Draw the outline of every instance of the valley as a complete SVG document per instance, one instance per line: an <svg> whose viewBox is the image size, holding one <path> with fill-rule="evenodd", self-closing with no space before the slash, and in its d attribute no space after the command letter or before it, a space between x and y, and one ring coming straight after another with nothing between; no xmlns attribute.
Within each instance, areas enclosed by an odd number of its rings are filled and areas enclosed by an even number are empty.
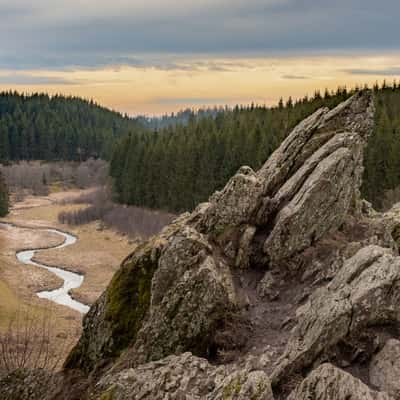
<svg viewBox="0 0 400 400"><path fill-rule="evenodd" d="M400 2L262 0L178 1L21 1L0 0L2 43L0 56L0 400L400 400L400 52L397 37Z"/></svg>
<svg viewBox="0 0 400 400"><path fill-rule="evenodd" d="M136 247L132 240L104 227L100 230L97 221L75 227L58 223L58 214L63 211L71 211L84 208L85 204L62 204L63 200L81 196L94 189L63 191L52 193L47 196L27 196L23 201L14 203L8 216L1 221L9 225L0 225L0 305L0 330L6 330L13 315L21 309L28 310L29 313L40 316L50 313L54 321L52 334L54 346L59 346L59 342L68 339L69 347L74 344L81 332L82 312L87 310L89 305L94 302L105 288L124 257ZM82 284L74 285L78 287L70 291L72 298L82 306L73 308L55 303L49 300L39 298L37 292L52 291L63 286L63 280L52 272L34 265L27 265L17 260L16 253L26 249L51 249L36 252L33 257L33 262L50 266L56 266L84 277ZM68 246L61 246L66 239L57 231L70 233ZM74 236L77 240L71 241Z"/></svg>

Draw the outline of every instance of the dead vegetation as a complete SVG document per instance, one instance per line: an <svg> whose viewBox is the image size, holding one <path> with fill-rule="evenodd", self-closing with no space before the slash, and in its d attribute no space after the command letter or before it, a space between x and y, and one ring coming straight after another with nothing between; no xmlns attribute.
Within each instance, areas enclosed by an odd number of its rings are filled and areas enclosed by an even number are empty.
<svg viewBox="0 0 400 400"><path fill-rule="evenodd" d="M90 159L82 163L70 162L57 162L23 161L9 165L2 165L0 169L6 181L7 185L14 196L14 201L22 201L27 194L32 194L36 196L45 196L55 189L61 189L65 190L75 187L82 189L105 184L108 178L108 163L102 160Z"/></svg>
<svg viewBox="0 0 400 400"><path fill-rule="evenodd" d="M63 200L63 204L89 204L86 208L70 211L64 211L59 213L58 220L61 224L78 225L83 225L98 220L102 221L106 226L114 229L120 233L132 236L138 236L146 238L160 232L162 228L171 222L176 216L169 213L131 206L126 206L117 204L112 201L110 191L104 186L95 191L88 192L78 197Z"/></svg>
<svg viewBox="0 0 400 400"><path fill-rule="evenodd" d="M9 375L15 371L25 369L44 370L52 372L58 369L65 357L65 353L69 348L71 344L67 334L57 336L56 338L53 334L55 321L54 314L51 308L47 308L41 315L32 314L31 310L27 308L19 307L15 314L10 318L7 329L0 334L0 373Z"/></svg>

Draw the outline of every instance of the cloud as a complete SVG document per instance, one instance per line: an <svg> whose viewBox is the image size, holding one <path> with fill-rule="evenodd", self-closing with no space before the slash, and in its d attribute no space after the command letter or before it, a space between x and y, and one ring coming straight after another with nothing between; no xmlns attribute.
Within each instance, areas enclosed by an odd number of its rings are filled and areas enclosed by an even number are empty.
<svg viewBox="0 0 400 400"><path fill-rule="evenodd" d="M163 106L179 106L180 109L183 106L195 107L210 106L215 106L217 105L222 106L226 105L247 104L253 103L260 104L265 104L267 99L256 96L250 97L243 96L245 97L161 97L155 97L150 100L150 104L155 104Z"/></svg>
<svg viewBox="0 0 400 400"><path fill-rule="evenodd" d="M23 74L19 74L14 73L10 74L0 75L0 84L9 85L71 85L78 84L79 82L59 77L42 76L38 76Z"/></svg>
<svg viewBox="0 0 400 400"><path fill-rule="evenodd" d="M317 2L310 0L189 0L183 2L179 0L88 0L34 0L18 0L18 6L10 6L10 0L0 0L0 68L24 69L35 68L40 69L99 68L115 65L129 65L137 67L173 68L186 66L174 64L174 58L192 54L235 55L257 54L265 56L281 52L290 54L294 52L307 53L311 51L326 52L330 50L359 49L398 49L398 16L400 12L400 3L396 0L385 0L385 7L375 0L321 0ZM164 64L158 63L153 54L169 55L172 60L163 60ZM211 65L207 68L229 69L233 66Z"/></svg>
<svg viewBox="0 0 400 400"><path fill-rule="evenodd" d="M282 79L295 80L304 80L309 79L309 77L301 75L296 75L286 74L281 76Z"/></svg>
<svg viewBox="0 0 400 400"><path fill-rule="evenodd" d="M185 98L176 98L170 97L172 98L155 98L150 101L153 103L164 105L195 105L200 106L204 105L225 104L232 100L231 99L223 98L206 98L202 97L196 98L197 97Z"/></svg>
<svg viewBox="0 0 400 400"><path fill-rule="evenodd" d="M389 68L378 69L358 68L350 69L346 69L343 71L353 75L358 75L379 76L394 76L399 75L400 77L400 67L387 67Z"/></svg>

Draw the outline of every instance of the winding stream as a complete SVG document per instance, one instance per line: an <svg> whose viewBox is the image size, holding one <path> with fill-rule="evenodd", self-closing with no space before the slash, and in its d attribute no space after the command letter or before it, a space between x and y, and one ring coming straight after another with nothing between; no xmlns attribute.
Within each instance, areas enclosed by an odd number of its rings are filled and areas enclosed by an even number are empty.
<svg viewBox="0 0 400 400"><path fill-rule="evenodd" d="M90 308L86 305L73 299L69 293L70 289L75 289L80 287L84 280L84 276L80 274L74 273L61 268L53 267L37 262L33 261L36 251L43 251L59 249L72 245L77 242L77 237L67 233L54 229L41 229L39 230L58 234L64 238L64 242L60 245L44 249L40 248L31 250L25 250L17 252L16 255L17 259L23 264L36 266L47 270L53 273L64 281L63 286L54 290L48 291L42 291L37 293L38 297L47 299L58 304L64 305L80 312L81 313L87 313ZM14 225L2 223L0 224L3 225L13 226Z"/></svg>

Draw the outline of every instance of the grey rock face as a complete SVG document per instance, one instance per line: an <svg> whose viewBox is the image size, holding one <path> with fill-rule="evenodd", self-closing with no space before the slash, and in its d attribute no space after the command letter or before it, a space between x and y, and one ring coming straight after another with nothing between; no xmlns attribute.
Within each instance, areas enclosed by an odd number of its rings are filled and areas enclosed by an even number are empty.
<svg viewBox="0 0 400 400"><path fill-rule="evenodd" d="M391 338L385 345L383 349L373 358L370 366L370 370L369 374L371 383L380 390L388 393L395 398L400 398L400 341Z"/></svg>
<svg viewBox="0 0 400 400"><path fill-rule="evenodd" d="M0 399L5 400L35 400L44 399L48 391L48 386L51 386L53 378L50 373L40 370L35 371L21 370L17 370L0 381Z"/></svg>
<svg viewBox="0 0 400 400"><path fill-rule="evenodd" d="M216 192L209 200L210 205L204 214L202 222L207 232L213 233L214 236L219 236L225 233L230 228L237 227L243 224L247 224L252 214L257 203L257 199L262 188L262 182L251 168L247 167L242 167L235 176L233 176L221 192Z"/></svg>
<svg viewBox="0 0 400 400"><path fill-rule="evenodd" d="M281 145L267 161L257 174L263 180L263 194L270 197L279 190L302 165L327 142L336 135L344 132L355 133L365 141L372 130L374 107L370 97L364 93L351 98L334 109L330 111L326 108L321 109L300 123L283 142Z"/></svg>
<svg viewBox="0 0 400 400"><path fill-rule="evenodd" d="M299 321L293 333L286 350L273 374L272 379L276 383L285 377L302 369L308 367L320 357L322 353L338 343L342 340L357 335L369 326L390 324L400 322L400 312L398 308L400 292L400 257L394 257L389 250L374 246L369 246L361 250L346 262L338 274L331 283L313 293L307 304L297 311Z"/></svg>
<svg viewBox="0 0 400 400"><path fill-rule="evenodd" d="M139 332L136 346L138 354L144 354L144 361L159 359L170 354L178 354L189 349L195 353L205 355L209 353L209 346L218 323L224 319L235 307L236 296L231 274L227 265L213 256L212 249L203 235L188 226L171 238L159 260L158 267L152 279L152 291L150 311L148 318Z"/></svg>
<svg viewBox="0 0 400 400"><path fill-rule="evenodd" d="M286 259L311 245L313 241L317 240L331 229L336 228L342 224L350 206L355 182L352 174L356 166L350 150L346 148L340 148L318 163L318 168L314 170L290 202L279 213L274 228L264 244L264 251L269 255L271 260L276 263L280 260Z"/></svg>
<svg viewBox="0 0 400 400"><path fill-rule="evenodd" d="M249 399L260 400L273 400L274 398L269 378L264 371L254 371L248 372L245 370L240 370L242 371L232 373L226 378L223 381L207 398L207 400L224 400L228 399L237 400L245 400Z"/></svg>
<svg viewBox="0 0 400 400"><path fill-rule="evenodd" d="M373 107L366 95L350 99L331 111L324 109L317 112L298 125L258 173L259 178L263 181L262 202L275 205L272 213L269 207L258 209L258 222L265 223L277 214L272 231L265 241L264 250L275 263L304 249L331 229L339 227L350 208L360 209L359 190L361 183L363 148L373 123Z"/></svg>
<svg viewBox="0 0 400 400"><path fill-rule="evenodd" d="M341 225L350 209L354 212L359 212L361 208L359 193L362 172L363 148L373 125L373 105L368 95L356 95L333 110L321 109L298 125L258 172L254 173L250 168L244 167L233 177L223 190L212 196L208 207L202 217L199 227L216 238L230 250L226 254L231 257L241 248L240 238L247 225L257 226L259 231L263 231L263 227L268 226L264 249L270 260L276 264L307 248L312 242L320 238L327 232Z"/></svg>
<svg viewBox="0 0 400 400"><path fill-rule="evenodd" d="M161 400L165 399L178 400L182 399L199 400L273 400L271 385L268 376L262 371L249 371L245 369L235 370L234 366L227 367L223 366L217 367L210 365L207 360L196 357L189 353L185 353L179 356L170 356L162 360L142 365L134 369L128 369L114 375L108 375L97 384L95 399L108 394L115 400Z"/></svg>
<svg viewBox="0 0 400 400"><path fill-rule="evenodd" d="M390 397L384 393L379 393L370 389L369 387L348 373L344 372L330 364L324 364L310 374L310 376L302 382L296 390L294 390L288 398L288 400L373 400L390 400Z"/></svg>
<svg viewBox="0 0 400 400"><path fill-rule="evenodd" d="M188 215L183 215L166 228L160 235L151 239L141 246L123 262L120 268L114 276L109 286L92 307L83 320L83 333L78 343L72 351L66 361L65 367L70 369L79 368L88 372L95 369L111 359L119 356L121 352L136 340L138 333L142 326L151 304L151 289L153 276L158 267L158 262L163 249L168 245L168 240L174 235L178 233L187 220Z"/></svg>

